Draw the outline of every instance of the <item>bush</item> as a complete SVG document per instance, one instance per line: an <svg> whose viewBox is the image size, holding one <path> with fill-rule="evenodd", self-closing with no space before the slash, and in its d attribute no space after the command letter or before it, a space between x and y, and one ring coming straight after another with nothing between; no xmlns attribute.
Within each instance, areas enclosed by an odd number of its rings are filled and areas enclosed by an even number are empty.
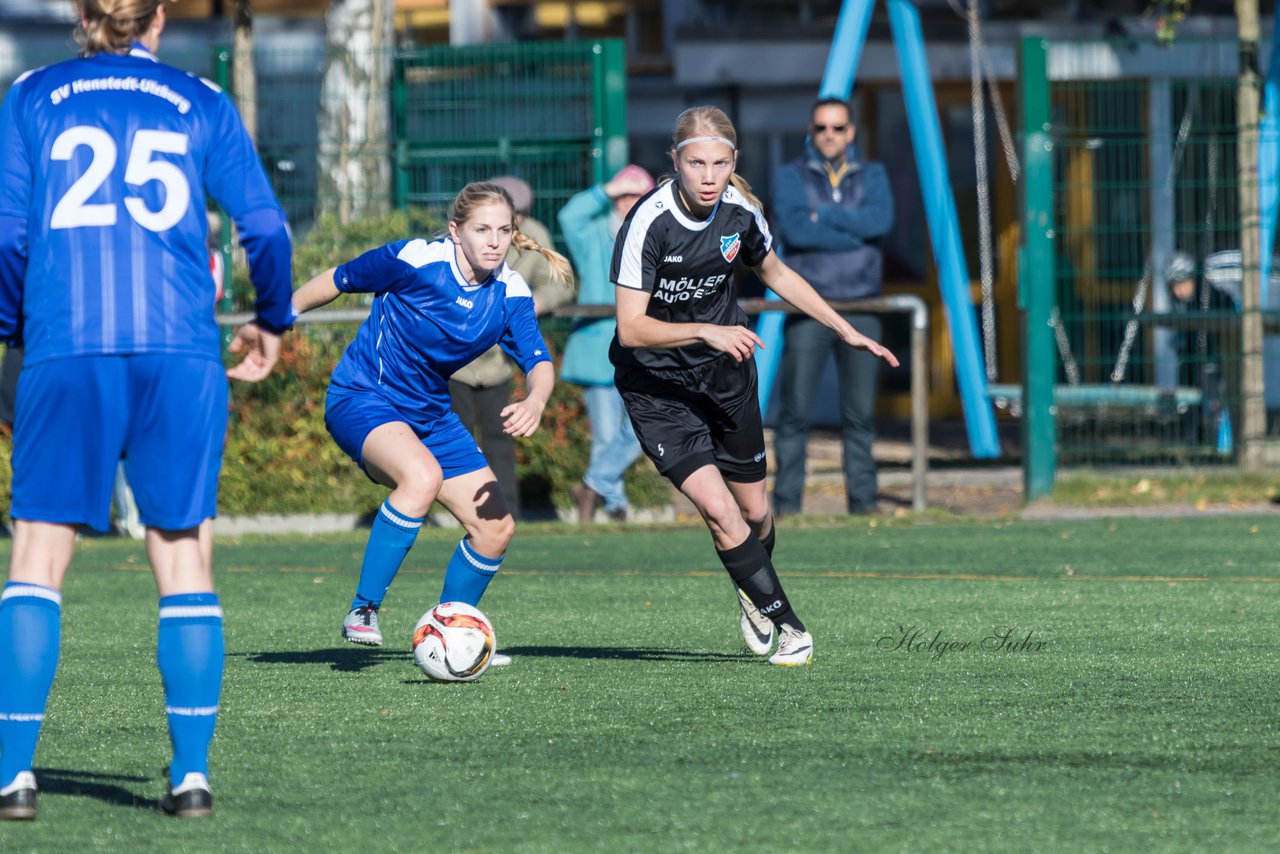
<svg viewBox="0 0 1280 854"><path fill-rule="evenodd" d="M231 421L220 496L221 512L232 514L279 512L359 512L376 507L386 489L369 482L333 443L323 424L324 394L329 375L356 328L352 325L305 326L286 336L281 364L269 379L257 385L235 384L232 389ZM529 511L570 504L569 490L586 470L591 436L578 388L558 383L535 436L515 441L523 504ZM342 225L333 216L324 216L294 249L294 268L297 285L331 266L390 241L415 234L429 238L443 231L443 224L423 209L409 209ZM669 499L668 486L643 456L627 474L628 495L640 507L662 505ZM564 320L547 319L542 328L554 354L562 352L569 326ZM246 271L236 270L237 295L250 292ZM517 394L525 393L517 380Z"/></svg>
<svg viewBox="0 0 1280 854"><path fill-rule="evenodd" d="M257 384L234 383L231 388L229 422L219 498L219 512L228 515L275 513L361 513L377 508L387 489L370 481L333 442L324 425L324 400L329 376L357 327L352 324L306 324L284 337L280 363L269 378ZM569 489L580 480L588 458L590 435L578 388L561 382L556 388L535 436L515 441L523 497L529 510L570 505ZM431 238L442 226L422 210L408 210L341 225L332 217L322 217L306 237L295 245L294 264L296 284L378 245L413 234ZM643 456L627 474L629 495L637 506L655 506L668 501L667 485ZM0 500L9 506L11 436L0 432ZM252 290L242 263L234 272L234 293L242 311L252 307ZM568 325L551 318L543 327L553 352L562 352Z"/></svg>
<svg viewBox="0 0 1280 854"><path fill-rule="evenodd" d="M280 364L268 379L258 384L234 383L220 498L220 512L230 514L329 512L362 512L375 508L385 495L386 489L370 482L333 442L323 424L324 396L329 375L356 328L346 324L322 327L307 326L285 337ZM585 472L591 437L578 388L569 384L557 383L539 429L532 438L515 440L518 468L526 511L570 505L569 491ZM669 501L667 483L643 456L627 474L628 493L636 507L655 506ZM517 379L517 394L523 395L522 381Z"/></svg>

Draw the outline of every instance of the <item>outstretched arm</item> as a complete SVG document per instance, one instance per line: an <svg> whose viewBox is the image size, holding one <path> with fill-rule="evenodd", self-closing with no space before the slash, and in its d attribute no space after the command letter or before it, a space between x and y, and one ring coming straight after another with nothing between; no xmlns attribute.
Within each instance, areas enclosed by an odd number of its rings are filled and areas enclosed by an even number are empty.
<svg viewBox="0 0 1280 854"><path fill-rule="evenodd" d="M264 379L271 371L279 356L280 336L255 322L249 322L238 327L229 346L230 352L246 354L240 362L227 371L227 376L234 380L254 382ZM308 281L291 296L291 313L294 318L308 310L327 304L341 294L334 284L335 268L331 268Z"/></svg>
<svg viewBox="0 0 1280 854"><path fill-rule="evenodd" d="M803 278L788 267L771 250L762 263L754 268L762 281L781 298L835 331L847 345L867 350L884 359L895 368L899 365L898 359L885 347L858 332L815 291Z"/></svg>
<svg viewBox="0 0 1280 854"><path fill-rule="evenodd" d="M292 305L295 316L300 315L308 311L325 305L331 302L341 294L335 283L336 266L322 272L308 281L292 294Z"/></svg>

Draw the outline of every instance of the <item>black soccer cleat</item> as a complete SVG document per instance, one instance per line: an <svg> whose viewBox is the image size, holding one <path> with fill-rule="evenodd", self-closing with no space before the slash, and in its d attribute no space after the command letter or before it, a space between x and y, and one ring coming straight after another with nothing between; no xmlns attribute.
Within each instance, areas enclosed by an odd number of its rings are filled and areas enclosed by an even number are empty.
<svg viewBox="0 0 1280 854"><path fill-rule="evenodd" d="M207 780L204 775L197 772L192 772L187 774L180 785L175 789L168 789L161 801L159 807L165 814L178 818L191 818L210 817L213 813L211 792Z"/></svg>
<svg viewBox="0 0 1280 854"><path fill-rule="evenodd" d="M9 785L0 790L0 820L34 820L37 814L36 803L37 789L34 775L28 771L19 773Z"/></svg>

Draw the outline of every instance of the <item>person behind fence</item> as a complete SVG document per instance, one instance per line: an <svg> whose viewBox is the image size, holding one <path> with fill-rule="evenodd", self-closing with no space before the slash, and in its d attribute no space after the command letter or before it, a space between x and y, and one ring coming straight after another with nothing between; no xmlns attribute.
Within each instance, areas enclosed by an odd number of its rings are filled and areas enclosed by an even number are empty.
<svg viewBox="0 0 1280 854"><path fill-rule="evenodd" d="M503 493L509 509L515 519L522 517L514 440L503 428L504 419L500 414L510 401L514 374L509 361L499 346L494 346L476 360L455 372L448 381L452 408L469 432L478 435L479 443ZM521 275L531 287L535 311L539 316L573 300L573 278L567 259L551 250L550 237L543 225L520 214L521 204L527 211L532 199L532 192L524 181L504 175L491 182L507 190L517 207L517 226L505 261L508 267ZM547 243L538 242L525 232L526 227L542 233Z"/></svg>
<svg viewBox="0 0 1280 854"><path fill-rule="evenodd" d="M676 175L637 202L618 235L610 273L617 287L617 331L609 355L616 368L615 380L642 447L662 475L692 501L709 528L718 557L736 587L742 636L752 653L768 656L776 634L779 639L771 664L793 666L810 663L814 639L786 596L772 561L775 532L765 486L766 456L753 350L763 343L749 327L734 293L733 264L741 258L780 297L830 328L847 346L866 349L896 365L893 353L855 330L773 252L771 234L751 187L737 174L737 134L728 117L717 107L688 108L677 118L670 151Z"/></svg>
<svg viewBox="0 0 1280 854"><path fill-rule="evenodd" d="M340 628L344 640L377 647L383 641L377 614L434 501L438 501L461 523L466 532L447 563L440 600L477 605L501 565L515 530L515 522L485 456L451 407L447 378L497 343L527 375L527 397L502 407L503 430L515 437L529 437L537 430L554 384L553 364L539 330L530 285L504 262L516 231L514 206L507 192L496 184L479 182L466 185L453 200L446 235L436 239L411 238L392 242L317 275L295 292L292 303L299 314L323 306L344 293L374 293L370 314L332 372L326 399L325 424L337 445L374 481L392 490L373 521L353 599Z"/></svg>
<svg viewBox="0 0 1280 854"><path fill-rule="evenodd" d="M135 494L159 597L157 651L172 749L161 810L181 818L211 815L208 757L219 706L224 658L222 610L213 586L211 529L228 415L228 378L255 382L267 376L277 360L280 336L291 324L291 241L283 214L254 147L230 99L211 83L159 62L154 55L167 19L159 0L82 0L78 4L80 57L26 73L8 90L0 116L0 338L26 347L15 409L11 515L16 519L8 580L0 596L0 819L33 819L37 813L34 754L60 652L62 582L75 549L78 524L106 530L114 475L121 457ZM206 252L206 193L234 218L257 292L256 319L238 328L230 349L247 355L231 369L224 368Z"/></svg>
<svg viewBox="0 0 1280 854"><path fill-rule="evenodd" d="M1186 252L1174 252L1165 269L1165 279L1172 299L1169 304L1176 315L1206 314L1197 323L1180 325L1173 341L1178 357L1178 384L1201 390L1200 418L1196 425L1198 439L1216 442L1220 450L1229 451L1232 443L1224 368L1221 326L1229 322L1227 318L1239 310L1235 296L1200 275L1193 257Z"/></svg>
<svg viewBox="0 0 1280 854"><path fill-rule="evenodd" d="M893 227L894 206L886 171L880 163L859 160L853 144L856 132L848 102L826 97L813 105L805 154L778 170L773 187L773 217L786 262L827 301L854 300L881 295L883 257L877 241ZM838 381L846 507L849 513L873 513L877 505L877 476L872 451L879 358L873 352L844 346L835 330L811 317L790 314L784 325L784 346L779 373L780 411L775 437L774 509L781 515L801 512L805 485L806 453L814 395L830 355L835 355ZM882 322L877 314L843 312L844 320L875 341L882 337Z"/></svg>
<svg viewBox="0 0 1280 854"><path fill-rule="evenodd" d="M602 506L608 520L624 521L630 509L623 478L640 453L640 446L614 383L614 370L607 357L617 321L611 316L580 319L567 341L561 368L561 379L581 386L591 431L590 457L582 481L571 489L580 524L588 523ZM652 176L641 167L632 163L618 171L608 183L596 185L571 197L557 216L579 274L578 304L587 305L614 305L616 291L609 277L614 240L626 216L638 200L655 186Z"/></svg>

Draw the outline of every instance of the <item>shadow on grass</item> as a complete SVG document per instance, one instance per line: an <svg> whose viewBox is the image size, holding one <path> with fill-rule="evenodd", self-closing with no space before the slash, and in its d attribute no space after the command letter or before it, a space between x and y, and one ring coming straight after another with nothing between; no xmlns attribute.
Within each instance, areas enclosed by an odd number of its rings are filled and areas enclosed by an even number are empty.
<svg viewBox="0 0 1280 854"><path fill-rule="evenodd" d="M403 660L406 655L406 651L363 647L348 644L344 646L322 649L295 651L250 652L228 653L228 657L238 657L252 663L275 664L324 664L338 672L357 672L393 659Z"/></svg>
<svg viewBox="0 0 1280 854"><path fill-rule="evenodd" d="M152 783L158 788L163 786L163 780L134 775L105 774L67 769L47 768L36 768L35 772L41 795L52 794L94 798L109 804L155 810L159 807L159 799L141 797L114 781L133 783Z"/></svg>
<svg viewBox="0 0 1280 854"><path fill-rule="evenodd" d="M500 651L513 657L526 656L552 658L572 658L598 660L644 661L689 662L739 662L756 659L747 653L727 653L627 647L613 648L605 647L557 646L513 646L500 647Z"/></svg>

